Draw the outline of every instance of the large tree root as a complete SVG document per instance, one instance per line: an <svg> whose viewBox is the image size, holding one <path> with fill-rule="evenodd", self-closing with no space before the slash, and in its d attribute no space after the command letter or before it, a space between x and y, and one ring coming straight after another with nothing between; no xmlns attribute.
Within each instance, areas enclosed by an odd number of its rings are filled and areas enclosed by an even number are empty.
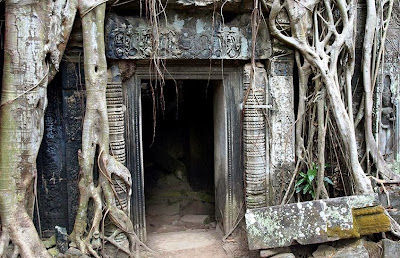
<svg viewBox="0 0 400 258"><path fill-rule="evenodd" d="M82 21L84 52L84 63L86 86L86 110L83 128L82 145L82 150L79 154L80 173L81 177L79 183L80 196L78 209L74 227L71 237L72 242L84 253L99 257L98 250L102 248L102 241L107 240L124 252L134 256L139 256L139 246L145 246L138 238L134 231L133 225L128 215L123 211L118 203L120 201L112 183L112 178L119 178L125 184L129 198L131 190L131 175L127 168L109 154L109 128L106 101L107 73L107 67L104 44L104 30L105 2L100 0L91 5L79 4ZM118 233L125 233L129 241L129 247L121 246L113 239L117 234L108 237L104 236L100 229L105 220L103 216L107 216L109 220L118 228ZM94 181L94 163L96 159L96 150L98 150L97 158L98 172L98 182ZM89 226L87 222L89 212L92 207L93 217ZM89 206L92 199L93 207Z"/></svg>
<svg viewBox="0 0 400 258"><path fill-rule="evenodd" d="M351 103L343 101L341 95L342 84L340 84L337 70L339 57L343 51L347 51L349 57L347 62L350 62L351 56L354 51L350 50L355 45L348 42L354 42L354 26L356 9L355 0L347 1L341 0L334 2L327 0L322 1L318 0L303 3L293 0L274 0L271 9L269 20L270 29L272 34L280 40L296 49L312 67L317 76L319 76L324 84L333 114L344 146L348 154L348 158L351 170L355 183L356 189L358 193L365 193L372 192L372 188L371 183L365 174L359 162L358 157L354 125L344 103ZM290 19L291 36L287 36L278 29L277 22L278 13L286 12ZM339 11L340 16L340 20L335 20L332 5ZM345 65L346 60L342 57L341 66ZM263 2L266 7L270 5L264 0Z"/></svg>

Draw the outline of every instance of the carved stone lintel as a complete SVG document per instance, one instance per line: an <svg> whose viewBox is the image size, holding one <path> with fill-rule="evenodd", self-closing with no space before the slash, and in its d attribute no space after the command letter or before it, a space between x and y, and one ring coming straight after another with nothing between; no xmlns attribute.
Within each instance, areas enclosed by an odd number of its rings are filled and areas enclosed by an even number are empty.
<svg viewBox="0 0 400 258"><path fill-rule="evenodd" d="M136 17L124 17L113 14L108 18L106 27L107 57L115 59L150 59L154 54L155 50L158 50L157 57L168 59L250 59L252 52L250 18L248 14L239 15L230 22L224 22L222 18L209 12L187 16L173 12L168 12L167 16L171 19L167 22L160 20L158 30L158 45L157 49L153 46L155 38L153 35L154 31L152 27L144 19ZM256 58L264 59L270 56L271 50L269 36L267 29L264 25L259 29L255 52Z"/></svg>

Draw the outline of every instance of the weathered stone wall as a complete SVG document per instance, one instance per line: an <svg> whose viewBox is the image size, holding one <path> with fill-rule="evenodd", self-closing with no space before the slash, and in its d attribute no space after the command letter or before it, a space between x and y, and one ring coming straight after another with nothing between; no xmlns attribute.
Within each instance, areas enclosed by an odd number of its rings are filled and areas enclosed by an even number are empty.
<svg viewBox="0 0 400 258"><path fill-rule="evenodd" d="M269 191L270 195L268 205L278 205L282 199L294 171L295 162L294 145L295 141L294 134L295 125L294 102L293 67L293 55L287 55L282 57L275 57L270 60L269 81L270 103L272 106L269 112L270 158L269 178L270 182Z"/></svg>

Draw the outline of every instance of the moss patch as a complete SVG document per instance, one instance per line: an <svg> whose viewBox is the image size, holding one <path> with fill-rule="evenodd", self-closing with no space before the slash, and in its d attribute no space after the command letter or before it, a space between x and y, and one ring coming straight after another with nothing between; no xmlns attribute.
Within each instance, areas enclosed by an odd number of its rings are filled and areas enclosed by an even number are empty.
<svg viewBox="0 0 400 258"><path fill-rule="evenodd" d="M384 213L384 208L381 206L376 206L374 207L369 207L358 209L354 209L353 212L354 219L358 229L360 235L367 235L381 232L385 232L390 230L390 221L388 217Z"/></svg>
<svg viewBox="0 0 400 258"><path fill-rule="evenodd" d="M384 208L381 206L376 206L372 207L368 207L356 209L352 209L353 223L353 227L349 229L345 229L339 226L327 228L327 235L331 237L346 238L357 238L363 235L369 235L375 233L385 232L390 230L390 221L388 217L384 213Z"/></svg>

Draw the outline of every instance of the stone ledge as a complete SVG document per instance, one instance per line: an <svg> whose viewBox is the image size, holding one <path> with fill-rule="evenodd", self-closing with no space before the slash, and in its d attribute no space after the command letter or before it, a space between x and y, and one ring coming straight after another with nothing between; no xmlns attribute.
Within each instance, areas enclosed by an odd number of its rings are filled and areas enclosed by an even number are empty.
<svg viewBox="0 0 400 258"><path fill-rule="evenodd" d="M377 201L377 195L368 195L352 196L305 202L254 209L247 210L245 214L249 246L249 250L265 249L288 246L295 244L303 244L301 245L320 243L341 239L354 238L374 233L385 232L390 230L390 222L388 217L383 213L384 209Z"/></svg>

